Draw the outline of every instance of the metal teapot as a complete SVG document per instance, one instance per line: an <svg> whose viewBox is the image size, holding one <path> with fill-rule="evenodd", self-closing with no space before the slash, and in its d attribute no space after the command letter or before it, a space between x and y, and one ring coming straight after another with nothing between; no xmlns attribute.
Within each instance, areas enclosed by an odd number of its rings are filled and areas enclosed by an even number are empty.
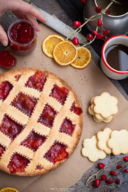
<svg viewBox="0 0 128 192"><path fill-rule="evenodd" d="M125 34L128 32L128 12L123 13L125 14L119 15L115 15L105 14L103 17L103 26L104 30L109 30L111 31L110 35ZM95 12L96 6L98 6L97 1L99 0L87 0L85 4L84 11L84 18L88 18L91 17L91 16L96 14L96 10ZM96 20L92 21L87 24L88 29L91 31L96 29L97 24Z"/></svg>

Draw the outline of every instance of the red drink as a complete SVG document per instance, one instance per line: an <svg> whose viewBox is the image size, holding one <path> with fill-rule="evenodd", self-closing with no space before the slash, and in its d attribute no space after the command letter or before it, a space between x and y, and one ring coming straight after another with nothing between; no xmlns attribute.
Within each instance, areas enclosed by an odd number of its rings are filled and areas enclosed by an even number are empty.
<svg viewBox="0 0 128 192"><path fill-rule="evenodd" d="M17 53L21 55L25 55L29 53L35 48L36 42L36 35L35 30L32 24L32 23L27 20L23 19L19 20L18 20L11 24L8 30L8 37L10 42L10 46L12 49L13 50Z"/></svg>

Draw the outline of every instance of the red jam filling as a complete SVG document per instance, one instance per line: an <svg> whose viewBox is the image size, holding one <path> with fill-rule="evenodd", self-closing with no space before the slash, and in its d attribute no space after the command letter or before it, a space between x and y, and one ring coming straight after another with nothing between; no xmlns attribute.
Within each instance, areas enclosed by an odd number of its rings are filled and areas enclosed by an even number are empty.
<svg viewBox="0 0 128 192"><path fill-rule="evenodd" d="M38 121L46 126L48 126L50 129L53 125L53 122L56 115L56 111L50 106L48 105L49 104L45 105L44 109Z"/></svg>
<svg viewBox="0 0 128 192"><path fill-rule="evenodd" d="M26 84L27 87L28 85L28 87L37 89L38 91L42 91L43 88L46 81L46 77L44 73L40 71L37 71L34 75L29 78Z"/></svg>
<svg viewBox="0 0 128 192"><path fill-rule="evenodd" d="M2 50L4 51L0 51L0 66L4 67L5 68L10 68L14 66L15 66L16 62L16 58L8 51L6 50Z"/></svg>
<svg viewBox="0 0 128 192"><path fill-rule="evenodd" d="M36 151L37 150L39 146L43 144L46 138L45 137L38 134L33 131L32 131L26 140L23 141L22 144L23 145L33 150L34 151Z"/></svg>
<svg viewBox="0 0 128 192"><path fill-rule="evenodd" d="M5 100L13 87L11 83L7 81L5 81L1 83L0 86L0 98L1 100Z"/></svg>
<svg viewBox="0 0 128 192"><path fill-rule="evenodd" d="M40 165L38 165L37 164L36 169L41 170L44 168Z"/></svg>
<svg viewBox="0 0 128 192"><path fill-rule="evenodd" d="M23 112L30 117L37 102L37 99L34 98L26 95L22 93L19 93L13 101L12 104L14 106Z"/></svg>
<svg viewBox="0 0 128 192"><path fill-rule="evenodd" d="M26 167L30 161L25 157L24 157L17 153L15 153L12 157L10 162L8 166L10 173L23 172L24 172L24 171Z"/></svg>
<svg viewBox="0 0 128 192"><path fill-rule="evenodd" d="M5 115L3 119L2 123L0 127L0 131L11 138L12 139L14 139L19 133L20 135L20 133L23 129L24 127L16 122L6 115Z"/></svg>
<svg viewBox="0 0 128 192"><path fill-rule="evenodd" d="M76 107L75 105L75 101L72 105L71 110L72 111L78 115L81 115L82 111L83 110L79 107Z"/></svg>
<svg viewBox="0 0 128 192"><path fill-rule="evenodd" d="M51 96L55 98L62 104L64 104L65 101L67 97L69 90L64 87L59 87L56 85L55 84L50 95Z"/></svg>
<svg viewBox="0 0 128 192"><path fill-rule="evenodd" d="M0 143L0 158L5 150L5 147L3 147Z"/></svg>
<svg viewBox="0 0 128 192"><path fill-rule="evenodd" d="M66 118L65 118L61 126L60 131L61 132L63 132L72 136L73 132L75 128L75 125L72 124L71 120L70 120Z"/></svg>
<svg viewBox="0 0 128 192"><path fill-rule="evenodd" d="M15 76L15 80L18 81L20 79L21 75L22 74L18 74L16 75Z"/></svg>
<svg viewBox="0 0 128 192"><path fill-rule="evenodd" d="M65 159L68 158L68 154L66 150L66 146L60 143L56 142L55 143L45 155L45 158L54 163L56 163L57 162Z"/></svg>
<svg viewBox="0 0 128 192"><path fill-rule="evenodd" d="M34 30L32 26L28 23L24 21L22 21L18 23L15 23L12 27L10 31L10 35L13 40L19 43L23 44L28 43L33 39L34 35Z"/></svg>

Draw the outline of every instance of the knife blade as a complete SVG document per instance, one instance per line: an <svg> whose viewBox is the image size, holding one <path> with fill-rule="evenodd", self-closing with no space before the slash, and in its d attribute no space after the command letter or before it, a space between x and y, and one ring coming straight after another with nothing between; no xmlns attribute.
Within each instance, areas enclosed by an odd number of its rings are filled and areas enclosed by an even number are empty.
<svg viewBox="0 0 128 192"><path fill-rule="evenodd" d="M74 29L68 25L67 25L59 19L56 17L50 14L42 9L38 7L34 4L32 2L32 5L36 7L39 11L45 18L47 21L46 23L42 23L49 27L53 29L57 32L61 34L67 38L70 39L74 38L72 37L77 37L79 39L79 43L82 44L86 42L86 38L84 37L85 36L79 33L76 34Z"/></svg>

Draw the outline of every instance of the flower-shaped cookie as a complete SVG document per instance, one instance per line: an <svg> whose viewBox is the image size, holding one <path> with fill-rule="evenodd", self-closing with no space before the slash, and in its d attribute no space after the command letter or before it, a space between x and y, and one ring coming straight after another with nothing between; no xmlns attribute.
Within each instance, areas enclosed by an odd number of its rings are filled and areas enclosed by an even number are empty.
<svg viewBox="0 0 128 192"><path fill-rule="evenodd" d="M101 115L102 117L106 119L113 115L115 115L118 111L118 101L116 97L112 96L107 92L103 92L100 96L96 96L94 99L94 112Z"/></svg>
<svg viewBox="0 0 128 192"><path fill-rule="evenodd" d="M103 151L99 149L98 149L96 145L97 145L97 141L96 136L91 137L93 138L88 139L84 139L83 143L82 154L83 156L87 157L90 161L94 162L100 159L104 159L106 157L106 153Z"/></svg>
<svg viewBox="0 0 128 192"><path fill-rule="evenodd" d="M107 143L110 137L112 130L109 128L105 128L103 131L99 131L96 136L98 141L97 140L97 145L99 149L104 151L105 153L110 154L111 153L111 149L107 146Z"/></svg>
<svg viewBox="0 0 128 192"><path fill-rule="evenodd" d="M127 154L128 152L128 131L124 129L123 130L117 131L116 130L111 133L111 136L109 140L108 141L108 146L112 149L112 153L115 155L123 154Z"/></svg>
<svg viewBox="0 0 128 192"><path fill-rule="evenodd" d="M88 109L88 113L93 116L94 121L98 122L102 122L102 121L106 123L109 123L113 118L118 111L118 101L116 97L112 96L107 92L103 92L100 96L93 97L92 96L91 103Z"/></svg>

